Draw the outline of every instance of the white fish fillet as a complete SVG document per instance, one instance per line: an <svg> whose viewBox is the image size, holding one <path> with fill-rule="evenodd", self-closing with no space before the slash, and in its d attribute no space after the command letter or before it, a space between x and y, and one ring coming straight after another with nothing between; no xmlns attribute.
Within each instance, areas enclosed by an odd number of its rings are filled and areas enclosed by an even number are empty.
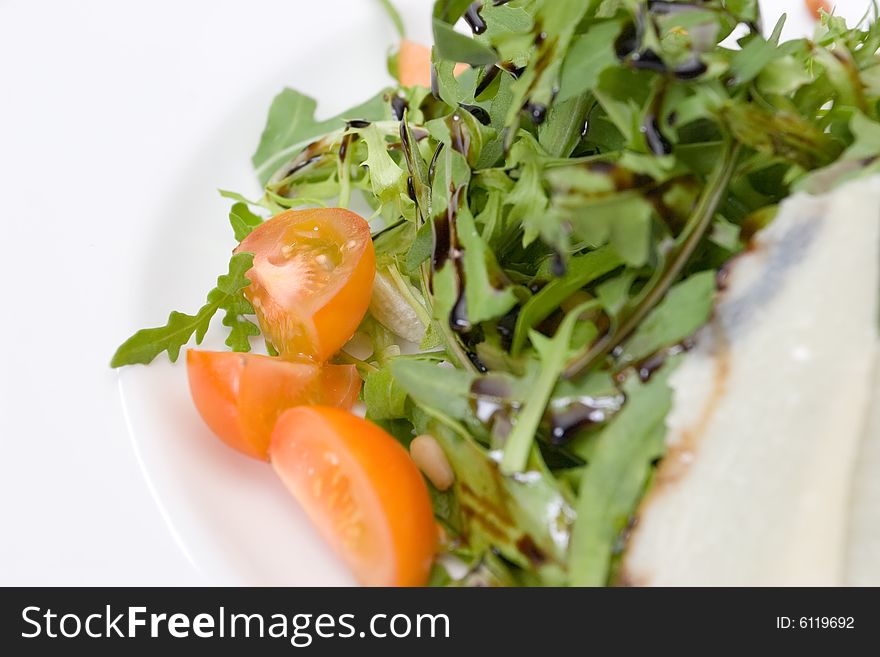
<svg viewBox="0 0 880 657"><path fill-rule="evenodd" d="M622 582L637 585L836 585L851 579L845 559L870 560L858 547L848 547L852 482L870 401L878 350L878 282L880 278L880 178L857 181L821 197L798 195L785 202L777 219L757 236L754 249L731 262L728 281L711 323L698 334L697 345L673 375L674 407L667 420L669 453L658 470L654 486L642 504L623 564ZM864 475L865 486L877 486L877 445L873 446L873 472ZM876 504L864 503L876 513ZM875 489L872 502L880 501Z"/></svg>
<svg viewBox="0 0 880 657"><path fill-rule="evenodd" d="M865 425L865 430L855 470L846 570L844 584L851 586L880 586L880 358L878 358L875 368L873 395Z"/></svg>

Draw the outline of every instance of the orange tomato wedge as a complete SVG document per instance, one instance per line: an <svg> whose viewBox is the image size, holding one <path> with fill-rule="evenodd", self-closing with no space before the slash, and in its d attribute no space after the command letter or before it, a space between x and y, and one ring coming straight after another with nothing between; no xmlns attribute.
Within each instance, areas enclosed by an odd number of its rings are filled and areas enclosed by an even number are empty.
<svg viewBox="0 0 880 657"><path fill-rule="evenodd" d="M831 14L832 10L830 3L826 0L806 0L806 4L807 8L815 19L821 19L821 11L825 11L826 13Z"/></svg>
<svg viewBox="0 0 880 657"><path fill-rule="evenodd" d="M402 39L398 52L398 80L402 86L418 86L431 87L431 48L406 39ZM467 69L467 64L459 63L454 66L454 75L458 75Z"/></svg>
<svg viewBox="0 0 880 657"><path fill-rule="evenodd" d="M348 564L361 584L368 586L419 586L427 583L438 540L438 533L426 484L404 448L391 436L375 424L337 408L313 406L289 409L278 420L271 437L270 458L274 469L299 502L325 539Z"/></svg>
<svg viewBox="0 0 880 657"><path fill-rule="evenodd" d="M219 438L238 451L258 459L267 460L271 433L278 416L291 407L303 404L318 403L350 409L358 397L361 381L353 365L326 365L322 367L309 363L296 363L262 355L215 351L187 350L187 370L191 394L196 407L204 421Z"/></svg>
<svg viewBox="0 0 880 657"><path fill-rule="evenodd" d="M338 207L286 211L258 226L241 243L235 251L254 253L253 265L247 274L250 284L243 292L253 305L264 334L283 357L324 362L351 338L369 307L375 268L375 259L369 226L360 215Z"/></svg>

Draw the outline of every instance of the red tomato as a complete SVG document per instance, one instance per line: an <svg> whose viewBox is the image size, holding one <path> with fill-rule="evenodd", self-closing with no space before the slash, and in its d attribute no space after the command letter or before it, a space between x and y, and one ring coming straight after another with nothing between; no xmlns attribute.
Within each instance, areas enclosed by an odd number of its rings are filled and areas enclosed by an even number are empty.
<svg viewBox="0 0 880 657"><path fill-rule="evenodd" d="M261 355L197 350L187 350L187 370L192 398L201 416L214 433L230 446L250 456L266 461L271 432L277 418L285 410L301 404L318 403L349 408L356 402L361 383L355 367L350 365L326 365L322 367L311 363L296 363Z"/></svg>
<svg viewBox="0 0 880 657"><path fill-rule="evenodd" d="M418 85L431 88L431 51L428 47L406 39L402 39L398 52L398 79L402 86L414 86ZM454 75L458 76L469 68L465 63L456 63L454 69Z"/></svg>
<svg viewBox="0 0 880 657"><path fill-rule="evenodd" d="M807 8L816 19L820 19L821 15L820 10L824 10L829 15L832 11L830 4L827 0L806 0Z"/></svg>
<svg viewBox="0 0 880 657"><path fill-rule="evenodd" d="M272 434L270 456L273 467L325 538L352 569L361 584L369 586L417 586L426 584L437 545L438 533L426 484L404 448L391 436L375 424L340 409L317 406L302 406L287 411L279 418Z"/></svg>
<svg viewBox="0 0 880 657"><path fill-rule="evenodd" d="M253 268L246 274L252 283L244 290L255 309L264 333L284 358L307 358L322 363L341 348L352 336L368 309L375 272L375 259L369 226L362 217L344 208L288 210L257 226L235 251L254 253Z"/></svg>

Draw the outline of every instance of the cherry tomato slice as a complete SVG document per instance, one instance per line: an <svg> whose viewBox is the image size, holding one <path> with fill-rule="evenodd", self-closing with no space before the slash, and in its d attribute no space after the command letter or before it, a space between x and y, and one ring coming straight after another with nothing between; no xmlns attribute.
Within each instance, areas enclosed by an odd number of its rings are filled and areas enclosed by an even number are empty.
<svg viewBox="0 0 880 657"><path fill-rule="evenodd" d="M192 398L201 416L214 433L230 446L250 456L263 460L267 460L270 436L276 420L281 413L296 405L318 403L348 408L356 401L361 381L354 366L329 364L322 367L311 363L297 363L261 355L197 350L187 350L187 370Z"/></svg>
<svg viewBox="0 0 880 657"><path fill-rule="evenodd" d="M251 282L244 292L254 307L264 333L283 357L325 361L349 340L366 313L370 300L375 268L375 257L368 224L362 217L343 208L288 210L259 225L242 242L235 252L254 252L253 266L247 275Z"/></svg>
<svg viewBox="0 0 880 657"><path fill-rule="evenodd" d="M395 439L375 424L337 408L313 406L292 408L279 418L272 434L270 456L273 467L328 542L348 564L361 584L369 586L417 586L426 584L437 545L438 533L426 484L407 452Z"/></svg>
<svg viewBox="0 0 880 657"><path fill-rule="evenodd" d="M832 13L832 8L828 0L804 0L807 8L815 19L819 20L821 17L821 11L825 11L828 15Z"/></svg>

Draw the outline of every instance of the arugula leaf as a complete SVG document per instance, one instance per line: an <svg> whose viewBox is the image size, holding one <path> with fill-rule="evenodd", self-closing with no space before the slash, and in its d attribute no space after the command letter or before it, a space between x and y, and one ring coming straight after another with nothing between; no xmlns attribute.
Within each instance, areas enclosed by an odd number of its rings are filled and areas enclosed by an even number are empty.
<svg viewBox="0 0 880 657"><path fill-rule="evenodd" d="M548 204L548 198L544 186L543 168L539 153L540 145L529 135L523 134L521 140L515 143L510 154L510 164L519 166L519 177L514 186L504 199L505 205L510 206L507 222L522 222L524 227L523 244L527 245L534 241L542 232L550 227L544 218Z"/></svg>
<svg viewBox="0 0 880 657"><path fill-rule="evenodd" d="M445 21L451 25L456 23L470 5L472 0L435 0L432 12L432 17Z"/></svg>
<svg viewBox="0 0 880 657"><path fill-rule="evenodd" d="M650 254L652 205L639 189L625 188L618 190L613 176L598 173L575 166L559 167L547 175L554 187L552 202L553 209L568 223L573 234L595 247L610 243L628 266L638 267L645 264ZM633 165L635 161L630 159L628 164Z"/></svg>
<svg viewBox="0 0 880 657"><path fill-rule="evenodd" d="M492 64L496 61L497 55L491 48L465 35L458 33L446 22L434 17L433 26L434 43L439 55L444 59L450 61L467 63L476 66Z"/></svg>
<svg viewBox="0 0 880 657"><path fill-rule="evenodd" d="M855 138L853 143L843 154L843 159L857 159L875 157L880 155L880 123L872 120L861 112L855 112L848 127Z"/></svg>
<svg viewBox="0 0 880 657"><path fill-rule="evenodd" d="M435 49L432 53L432 63L436 92L445 103L452 107L458 107L460 103L468 103L473 101L470 95L468 87L455 74L455 61L440 59Z"/></svg>
<svg viewBox="0 0 880 657"><path fill-rule="evenodd" d="M332 118L320 121L315 118L317 103L314 98L289 88L285 88L275 98L271 104L266 124L257 149L252 157L252 162L261 183L265 185L273 174L289 158L310 141L334 129L342 129L344 119L380 120L386 116L386 104L384 100L384 91L362 103Z"/></svg>
<svg viewBox="0 0 880 657"><path fill-rule="evenodd" d="M469 412L468 398L471 385L475 375L465 371L449 367L445 367L435 362L400 358L392 361L390 367L394 378L403 390L417 403L443 412L452 418L465 419Z"/></svg>
<svg viewBox="0 0 880 657"><path fill-rule="evenodd" d="M730 68L738 84L743 84L751 81L767 68L775 60L786 54L778 48L778 42L787 16L783 15L777 23L770 38L766 41L761 35L753 35L750 41L731 58Z"/></svg>
<svg viewBox="0 0 880 657"><path fill-rule="evenodd" d="M565 53L567 52L575 31L584 16L596 9L601 0L540 0L535 7L534 22L548 38L539 39L532 55L534 64L525 70L512 87L512 98L505 124L509 126L514 124L521 108L530 102L533 108L546 108L551 104ZM537 116L541 116L540 110Z"/></svg>
<svg viewBox="0 0 880 657"><path fill-rule="evenodd" d="M560 103L577 96L596 87L600 76L604 70L617 64L618 59L614 49L614 43L622 29L622 23L617 20L608 20L594 24L585 33L574 36L561 70L560 87L555 102Z"/></svg>
<svg viewBox="0 0 880 657"><path fill-rule="evenodd" d="M581 139L585 122L592 100L589 94L585 93L555 105L550 111L547 119L539 128L539 143L548 154L554 157L568 157Z"/></svg>
<svg viewBox="0 0 880 657"><path fill-rule="evenodd" d="M415 273L423 262L424 262L430 257L433 246L433 237L430 223L425 223L418 229L407 253L405 263L405 270L409 273Z"/></svg>
<svg viewBox="0 0 880 657"><path fill-rule="evenodd" d="M457 503L457 523L468 540L470 549L478 553L497 550L508 560L522 568L535 568L544 583L557 585L564 581L565 551L574 512L535 452L531 456L528 474L518 478L502 475L497 463L473 441L462 426L436 411L428 411L416 417L416 431L432 434L437 439L450 461L456 476L454 487Z"/></svg>
<svg viewBox="0 0 880 657"><path fill-rule="evenodd" d="M640 384L631 377L625 390L628 399L625 407L609 426L602 431L588 452L589 462L582 474L576 506L576 518L572 532L570 550L570 583L575 586L604 586L607 582L613 548L634 511L651 469L651 463L663 454L665 430L664 419L672 405L672 394L668 384L668 377L674 366L670 362L646 384Z"/></svg>
<svg viewBox="0 0 880 657"><path fill-rule="evenodd" d="M252 212L244 202L237 202L232 206L229 216L229 220L234 232L235 239L240 242L246 238L252 230L263 222L262 218Z"/></svg>
<svg viewBox="0 0 880 657"><path fill-rule="evenodd" d="M525 468L527 460L537 429L553 390L569 356L573 332L581 313L596 306L597 302L591 301L580 305L567 314L552 340L534 331L530 332L530 339L541 360L541 372L534 386L532 395L519 411L515 419L513 429L507 439L501 464L502 471L508 474L520 472Z"/></svg>
<svg viewBox="0 0 880 657"><path fill-rule="evenodd" d="M364 164L368 168L371 188L375 197L383 202L395 200L405 188L405 171L390 157L383 133L373 124L359 131L368 146L368 156Z"/></svg>
<svg viewBox="0 0 880 657"><path fill-rule="evenodd" d="M839 144L820 127L797 114L791 112L773 111L740 102L732 102L722 110L722 115L732 132L740 142L764 153L784 158L794 163L809 169L820 167L829 163L839 155L841 150Z"/></svg>
<svg viewBox="0 0 880 657"><path fill-rule="evenodd" d="M171 313L166 326L140 330L123 343L117 350L111 361L112 368L133 364L147 364L165 350L173 363L177 360L180 349L195 335L196 344L200 344L209 327L211 320L219 309L225 312L223 323L232 329L227 340L228 345L238 351L250 351L250 346L247 337L259 334L259 329L243 316L255 313L253 308L243 295L241 291L251 283L245 275L253 265L253 253L237 253L230 260L228 273L218 277L216 287L209 292L206 302L194 316L175 311Z"/></svg>
<svg viewBox="0 0 880 657"><path fill-rule="evenodd" d="M467 284L465 288L468 321L474 324L501 317L515 305L517 300L512 288L503 278L503 274L494 256L477 231L473 218L468 210L464 208L458 213L456 223L457 233L464 251L464 268Z"/></svg>
<svg viewBox="0 0 880 657"><path fill-rule="evenodd" d="M620 359L622 363L638 361L664 348L678 343L691 335L708 321L712 310L716 286L714 271L705 271L693 275L672 287L664 299L643 321L633 335L624 345L624 352Z"/></svg>
<svg viewBox="0 0 880 657"><path fill-rule="evenodd" d="M760 70L756 83L759 88L763 93L784 95L792 94L812 80L809 73L797 59L790 55L785 55L777 59L772 66L766 66Z"/></svg>
<svg viewBox="0 0 880 657"><path fill-rule="evenodd" d="M367 409L367 417L372 420L387 420L406 417L405 406L407 394L397 383L391 369L386 366L370 373L364 381L363 396Z"/></svg>
<svg viewBox="0 0 880 657"><path fill-rule="evenodd" d="M586 285L616 268L621 264L621 258L611 249L606 247L569 259L565 275L551 281L524 304L518 318L510 350L514 356L520 352L525 343L531 329L559 308L560 304Z"/></svg>
<svg viewBox="0 0 880 657"><path fill-rule="evenodd" d="M231 192L220 192L234 201L229 220L239 241L261 222L260 214L309 205L353 205L362 200L380 227L373 232L379 285L359 331L373 342L370 362L358 362L368 416L406 445L415 431L435 434L457 474L452 490L431 493L436 514L470 572L457 583L438 573L436 584L606 584L623 539L621 532L650 481L654 459L662 455L670 360L644 385L627 368L671 347L697 330L711 314L715 270L744 247L744 235L770 223L780 202L793 191L821 192L853 177L880 171L880 23L849 29L842 17L825 17L813 38L780 43L781 21L768 40L760 36L757 0L708 0L674 5L640 0L524 0L506 3L436 0L433 13L432 88L398 86L333 119L317 120L313 99L288 89L275 98L254 161L265 194L256 202ZM222 279L195 316L172 312L167 326L143 331L124 344L113 363L146 362L165 350L173 360L192 335L200 342L214 313L223 309L230 347L245 350L258 330L243 294L247 265ZM466 11L479 11L487 28L466 36L454 28ZM750 26L739 50L720 45L739 23ZM387 324L420 345L405 357ZM380 0L401 29L389 0ZM487 420L485 405L499 404ZM579 515L572 535L575 499ZM343 124L341 118L373 121ZM596 399L605 405L594 417Z"/></svg>

